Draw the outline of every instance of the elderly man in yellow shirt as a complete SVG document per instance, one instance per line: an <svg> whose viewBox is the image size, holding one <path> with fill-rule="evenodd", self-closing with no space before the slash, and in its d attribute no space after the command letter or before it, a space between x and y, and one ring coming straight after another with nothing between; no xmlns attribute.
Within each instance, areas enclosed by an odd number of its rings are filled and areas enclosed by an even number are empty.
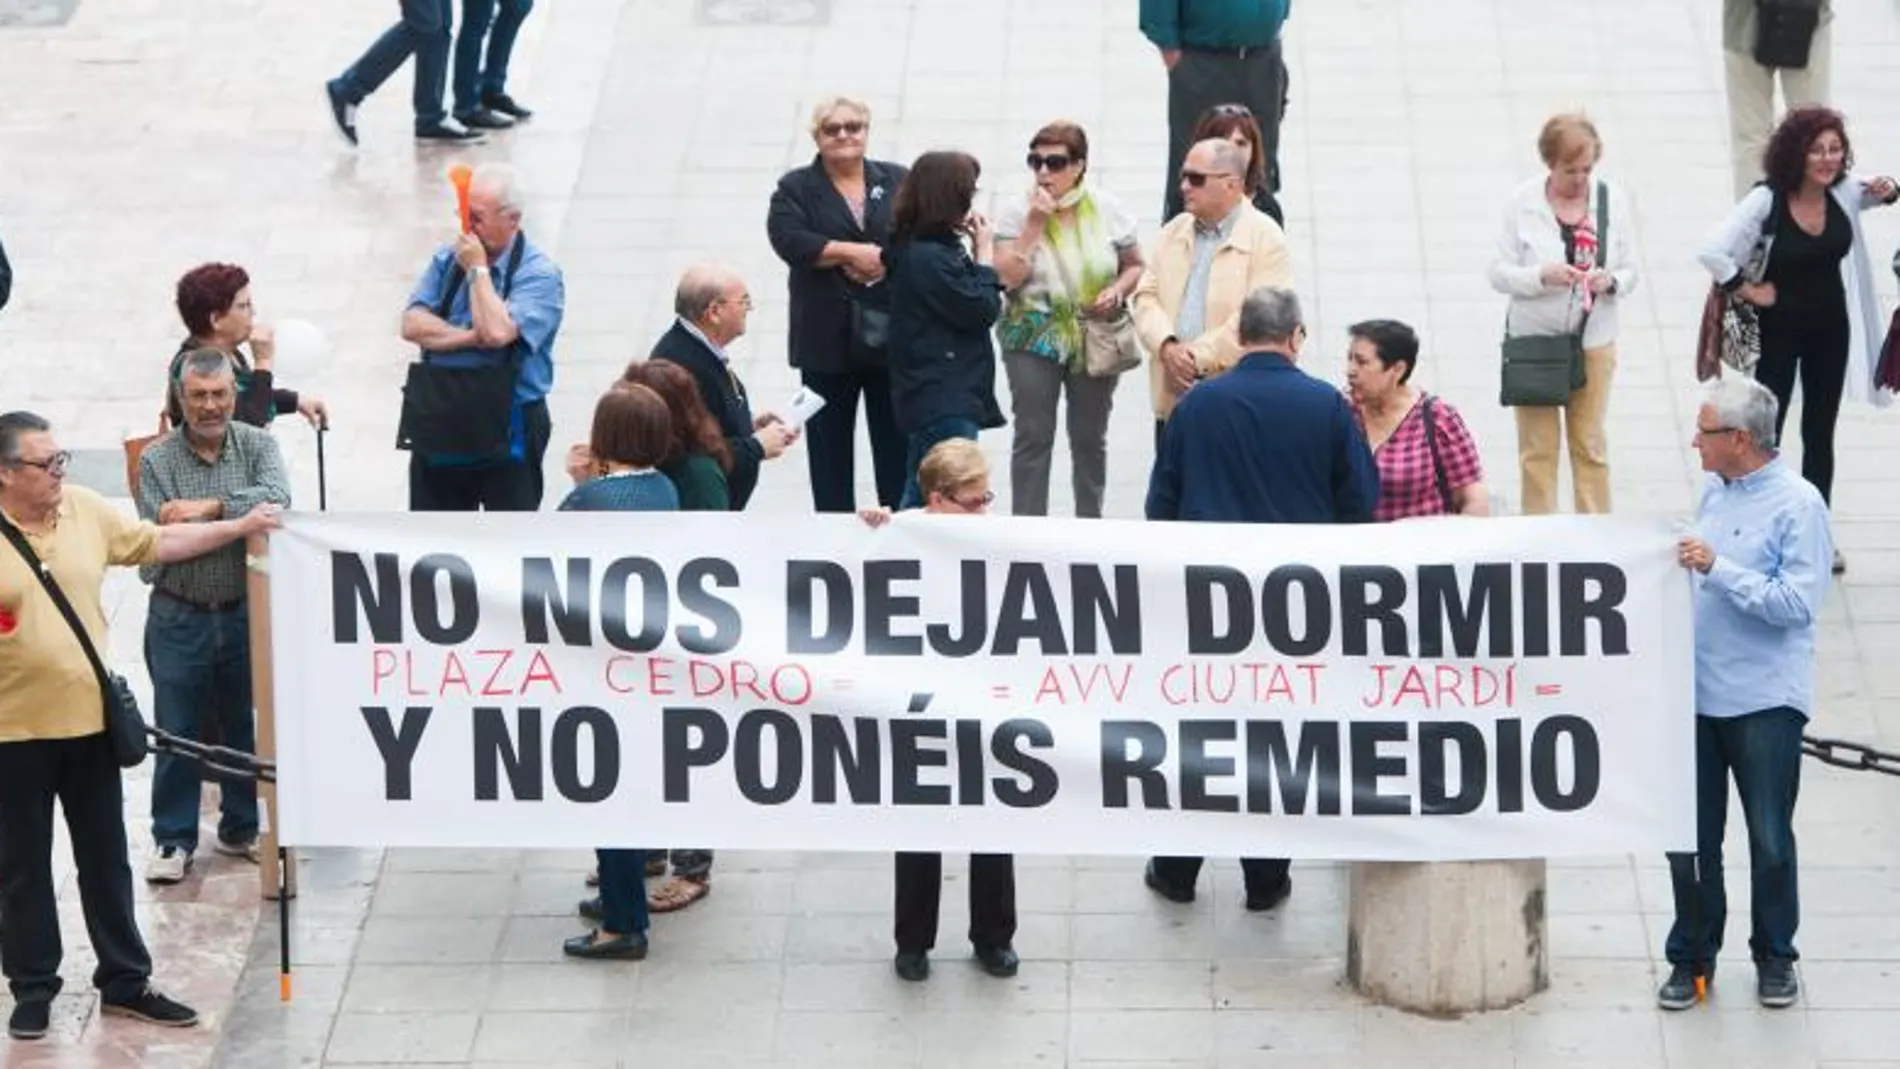
<svg viewBox="0 0 1900 1069"><path fill-rule="evenodd" d="M28 412L0 413L0 533L10 545L0 549L0 859L0 964L16 1001L7 1032L15 1040L41 1039L48 1029L51 1002L60 990L61 940L51 862L54 802L64 812L78 875L83 913L98 963L93 975L104 1013L180 1028L197 1023L196 1012L163 995L150 985L151 961L135 920L120 771L106 735L102 685L86 652L36 570L58 586L97 650L109 646L100 593L106 567L181 562L280 524L275 506L260 507L241 519L158 527L121 514L91 490L63 485L70 454L59 449L47 420Z"/></svg>
<svg viewBox="0 0 1900 1069"><path fill-rule="evenodd" d="M1134 292L1131 306L1137 332L1150 357L1151 394L1156 420L1156 443L1159 450L1161 431L1179 397L1197 381L1230 369L1242 353L1237 328L1240 308L1247 295L1264 286L1292 286L1292 263L1284 233L1278 224L1251 204L1244 182L1248 160L1236 146L1220 138L1193 144L1182 165L1179 180L1186 210L1163 226L1148 266Z"/></svg>

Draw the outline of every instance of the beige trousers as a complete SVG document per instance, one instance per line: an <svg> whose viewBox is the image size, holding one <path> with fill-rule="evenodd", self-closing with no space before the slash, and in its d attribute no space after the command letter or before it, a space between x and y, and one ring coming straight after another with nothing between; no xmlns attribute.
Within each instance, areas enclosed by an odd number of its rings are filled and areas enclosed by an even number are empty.
<svg viewBox="0 0 1900 1069"><path fill-rule="evenodd" d="M1586 383L1563 406L1519 407L1515 409L1518 430L1522 504L1523 515L1551 514L1557 510L1557 487L1560 443L1567 439L1576 513L1609 513L1611 504L1605 423L1609 395L1616 362L1616 347L1612 344L1584 351Z"/></svg>
<svg viewBox="0 0 1900 1069"><path fill-rule="evenodd" d="M1817 28L1810 50L1809 64L1804 70L1772 69L1759 65L1749 53L1724 52L1725 84L1730 123L1730 144L1733 157L1735 193L1738 200L1762 176L1761 157L1769 136L1779 117L1774 105L1775 82L1777 78L1787 107L1829 103L1831 67L1831 18Z"/></svg>

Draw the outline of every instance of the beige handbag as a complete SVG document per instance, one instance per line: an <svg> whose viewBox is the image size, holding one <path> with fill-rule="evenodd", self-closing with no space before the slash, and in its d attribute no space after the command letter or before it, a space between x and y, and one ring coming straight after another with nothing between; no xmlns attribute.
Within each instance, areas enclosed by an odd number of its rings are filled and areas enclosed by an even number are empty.
<svg viewBox="0 0 1900 1069"><path fill-rule="evenodd" d="M1078 312L1083 334L1083 362L1085 375L1096 378L1114 378L1141 365L1143 356L1131 314L1125 301L1109 319L1091 317ZM1079 289L1069 275L1060 257L1051 251L1050 258L1070 295L1079 295Z"/></svg>

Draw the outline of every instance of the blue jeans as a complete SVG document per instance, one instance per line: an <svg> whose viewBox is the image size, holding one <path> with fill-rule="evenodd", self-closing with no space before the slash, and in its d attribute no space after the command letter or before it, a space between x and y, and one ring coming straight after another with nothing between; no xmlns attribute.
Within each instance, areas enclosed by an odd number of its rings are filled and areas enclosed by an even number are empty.
<svg viewBox="0 0 1900 1069"><path fill-rule="evenodd" d="M926 503L918 481L917 472L924 458L934 446L943 441L960 438L976 441L980 430L976 421L962 417L945 417L928 424L921 430L908 435L906 465L907 477L899 509L920 508Z"/></svg>
<svg viewBox="0 0 1900 1069"><path fill-rule="evenodd" d="M452 0L400 0L401 21L381 35L333 84L347 101L358 104L378 89L412 54L415 59L413 105L417 129L442 122L446 117L443 100L448 69L453 15Z"/></svg>
<svg viewBox="0 0 1900 1069"><path fill-rule="evenodd" d="M1789 707L1778 707L1734 718L1696 717L1698 848L1696 854L1669 854L1676 915L1664 948L1668 962L1709 971L1722 945L1727 913L1722 856L1728 801L1728 778L1733 774L1747 826L1751 866L1751 950L1754 961L1798 959L1793 942L1799 919L1796 856L1792 819L1798 793L1804 716Z"/></svg>
<svg viewBox="0 0 1900 1069"><path fill-rule="evenodd" d="M533 7L533 0L463 0L461 27L454 44L453 90L454 110L459 115L481 108L483 97L504 94L510 56L521 26ZM487 42L484 64L484 37Z"/></svg>
<svg viewBox="0 0 1900 1069"><path fill-rule="evenodd" d="M243 609L208 611L155 592L150 603L144 639L145 658L155 691L154 723L161 730L191 740L203 740L205 724L213 725L218 745L247 753L256 751L249 656L248 613ZM152 797L152 833L155 844L196 851L203 776L198 764L173 754L155 754ZM257 836L259 824L256 784L252 779L220 779L220 841L245 844Z"/></svg>
<svg viewBox="0 0 1900 1069"><path fill-rule="evenodd" d="M644 933L649 926L649 911L644 879L644 871L647 851L643 849L596 849L599 872L599 887L602 909L602 929L616 935Z"/></svg>

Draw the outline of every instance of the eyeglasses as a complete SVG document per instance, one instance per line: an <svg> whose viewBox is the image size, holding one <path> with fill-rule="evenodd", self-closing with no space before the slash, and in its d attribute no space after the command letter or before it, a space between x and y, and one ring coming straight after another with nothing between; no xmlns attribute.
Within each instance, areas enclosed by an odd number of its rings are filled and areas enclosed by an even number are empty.
<svg viewBox="0 0 1900 1069"><path fill-rule="evenodd" d="M56 478L64 475L73 457L72 452L63 450L53 454L45 459L36 461L22 459L17 461L15 466L23 466L37 468Z"/></svg>
<svg viewBox="0 0 1900 1069"><path fill-rule="evenodd" d="M720 297L713 303L718 304L737 304L743 309L749 311L754 308L754 302L748 293L738 298L734 298Z"/></svg>
<svg viewBox="0 0 1900 1069"><path fill-rule="evenodd" d="M995 502L995 495L993 491L986 491L978 497L968 499L952 497L949 500L965 512L977 512L988 508Z"/></svg>
<svg viewBox="0 0 1900 1069"><path fill-rule="evenodd" d="M1700 438L1733 432L1741 429L1739 428L1725 426L1712 428L1706 428L1698 425L1695 429L1695 437Z"/></svg>
<svg viewBox="0 0 1900 1069"><path fill-rule="evenodd" d="M1832 146L1813 145L1807 151L1806 156L1811 159L1828 159L1841 158L1845 156L1845 148L1837 144Z"/></svg>
<svg viewBox="0 0 1900 1069"><path fill-rule="evenodd" d="M844 135L856 136L862 134L868 125L861 121L850 121L827 122L821 125L820 129L824 136L834 138Z"/></svg>
<svg viewBox="0 0 1900 1069"><path fill-rule="evenodd" d="M1066 170L1074 161L1069 155L1040 155L1032 152L1026 156L1026 166L1033 172L1045 169L1052 174L1059 174Z"/></svg>
<svg viewBox="0 0 1900 1069"><path fill-rule="evenodd" d="M1182 181L1192 188L1198 189L1204 187L1210 178L1221 177L1233 177L1232 172L1202 172L1184 169L1180 175Z"/></svg>

